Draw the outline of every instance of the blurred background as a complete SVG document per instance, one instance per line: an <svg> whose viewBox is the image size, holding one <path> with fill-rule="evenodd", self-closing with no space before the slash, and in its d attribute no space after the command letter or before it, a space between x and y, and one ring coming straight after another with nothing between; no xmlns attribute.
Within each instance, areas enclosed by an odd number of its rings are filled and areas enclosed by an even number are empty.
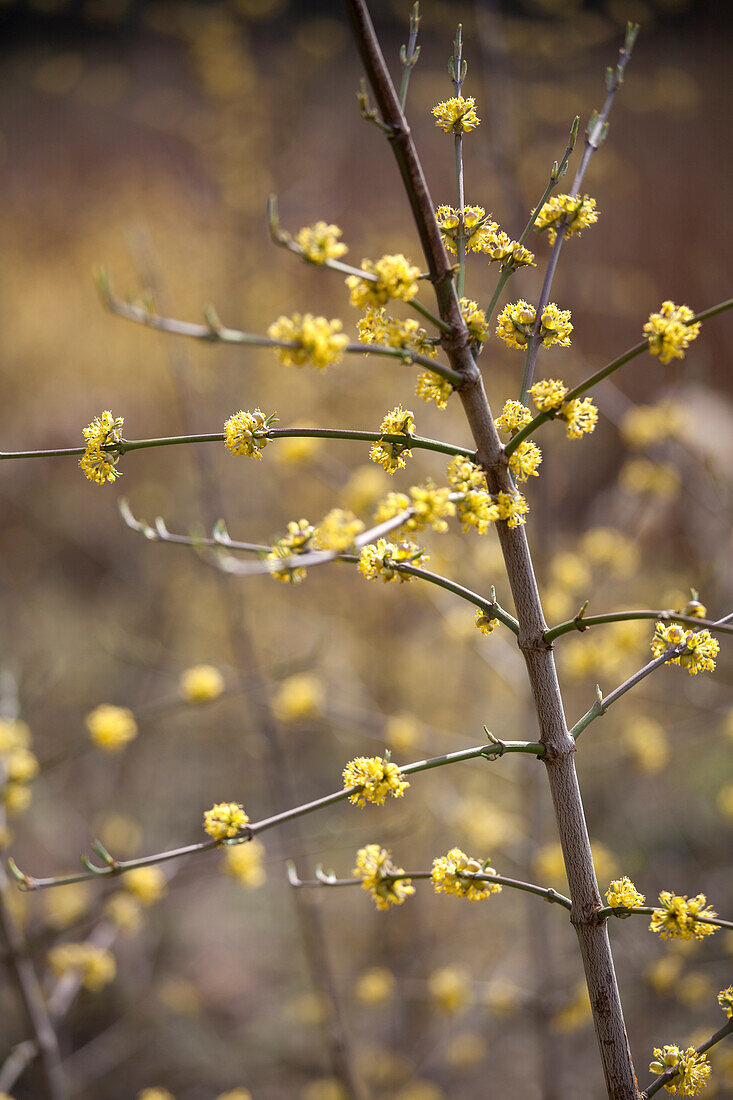
<svg viewBox="0 0 733 1100"><path fill-rule="evenodd" d="M1 464L0 748L26 741L36 758L5 789L7 851L32 875L71 871L96 836L120 859L201 839L200 816L215 801L241 800L252 820L338 788L346 760L391 749L401 762L481 743L484 723L499 737L536 739L522 660L508 631L479 635L469 606L430 586L370 586L347 564L313 569L304 585L224 577L188 548L149 542L123 525L116 502L123 492L136 516L189 533L225 518L233 538L266 543L303 515L314 522L338 504L369 520L378 497L428 477L444 482L443 458L421 451L391 481L357 442L274 443L256 465L212 444L128 453L115 486L87 482L73 457ZM360 65L339 3L238 0L222 3L8 0L0 5L1 369L0 435L3 451L79 445L82 427L105 408L125 418L126 438L214 432L239 408L276 411L282 423L373 429L398 401L415 411L418 432L462 444L469 439L457 399L443 413L414 397L415 370L384 360L351 358L326 373L284 368L269 351L194 344L130 325L101 307L90 272L106 263L121 294L152 292L159 311L196 322L211 302L224 323L257 332L294 310L341 318L353 337L358 319L338 273L314 270L269 243L266 195L278 192L282 225L292 231L321 219L341 225L351 262L401 250L419 263L419 246L387 142L357 111ZM71 989L58 1030L74 1098L127 1100L146 1087L166 1088L177 1100L208 1100L239 1087L261 1100L379 1097L602 1097L603 1086L575 937L562 910L510 890L477 905L439 895L423 882L405 905L382 914L360 889L291 891L283 864L290 855L309 879L318 863L348 878L359 846L379 841L403 868L420 871L455 844L508 875L566 888L544 775L528 757L476 762L415 777L407 797L384 808L340 806L305 819L299 836L266 832L262 851L235 867L219 851L165 866L170 882L94 883L25 895L3 889L47 990L59 989L47 953L60 944L89 942L113 951L118 976L99 990ZM572 117L603 105L605 66L614 63L627 17L643 27L603 145L584 181L601 213L598 224L565 244L552 298L573 313L573 347L541 353L537 374L576 383L640 340L642 324L666 297L700 311L730 295L730 151L724 138L730 73L724 11L688 0L529 0L505 4L426 1L407 108L435 202L455 203L451 139L434 126L429 108L452 94L445 67L459 18L481 127L465 139L466 195L517 237L565 146ZM550 623L571 617L587 598L591 609L684 607L694 587L714 618L733 608L730 538L733 421L730 317L710 320L683 362L640 356L595 392L601 418L592 438L570 442L558 424L542 429L542 476L528 487L530 537ZM723 640L717 672L692 679L670 666L646 681L585 733L577 758L601 886L626 873L653 904L660 889L705 894L721 915L733 915L732 648ZM643 1082L653 1046L699 1042L723 1023L715 994L732 981L733 935L665 944L637 918L610 926L635 1061ZM652 623L612 625L558 639L557 656L570 721L648 660ZM433 568L512 607L495 535L462 535L455 524L446 536L427 535ZM524 356L492 340L480 359L493 410L518 393ZM372 8L394 74L411 4L401 0ZM0 997L2 1058L29 1034L9 972ZM537 298L549 244L534 237L538 266L515 274L502 301ZM499 274L479 255L469 258L466 294L486 306ZM733 1096L733 1050L719 1046L708 1095ZM45 1095L34 1060L15 1083L0 1070L0 1085L19 1100ZM101 731L91 738L86 717L103 704L122 707ZM110 753L121 723L133 740Z"/></svg>

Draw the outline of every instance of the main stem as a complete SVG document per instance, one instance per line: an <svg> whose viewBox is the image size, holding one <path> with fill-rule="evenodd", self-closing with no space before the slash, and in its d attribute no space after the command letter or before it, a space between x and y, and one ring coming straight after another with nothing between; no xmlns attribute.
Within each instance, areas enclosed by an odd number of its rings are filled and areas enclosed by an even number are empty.
<svg viewBox="0 0 733 1100"><path fill-rule="evenodd" d="M498 532L520 626L518 642L526 663L534 701L557 824L573 905L570 917L578 935L609 1100L639 1100L639 1092L632 1062L605 921L598 918L601 903L574 760L575 744L568 732L551 646L543 640L546 626L524 526L510 529L505 523L498 523ZM449 266L433 212L434 208L414 144L390 77L364 0L346 0L361 57L384 121L392 128L391 142L410 202L438 299L441 316L453 326L452 336L443 341L451 366L465 379L459 392L477 449L477 461L485 471L489 492L514 491L508 467L479 372L469 350L468 337L449 278Z"/></svg>

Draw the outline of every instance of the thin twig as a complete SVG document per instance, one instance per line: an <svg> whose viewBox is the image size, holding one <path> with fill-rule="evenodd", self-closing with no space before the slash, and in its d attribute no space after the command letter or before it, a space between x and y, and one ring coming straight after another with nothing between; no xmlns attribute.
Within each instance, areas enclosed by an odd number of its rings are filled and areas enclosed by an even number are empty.
<svg viewBox="0 0 733 1100"><path fill-rule="evenodd" d="M613 74L607 81L607 96L602 110L599 115L594 111L586 131L585 148L569 194L573 198L577 197L592 154L605 138L608 125L607 120L617 91L623 80L624 72L632 51L639 29L637 24L627 23L624 45L620 49L618 62L615 70L607 70ZM556 227L556 236L546 271L537 307L533 331L529 341L519 401L523 402L532 384L536 359L539 350L543 311L549 302L552 283L569 222L567 215Z"/></svg>
<svg viewBox="0 0 733 1100"><path fill-rule="evenodd" d="M699 618L669 609L659 610L649 610L645 609L611 613L593 616L578 615L553 627L545 633L545 641L549 643L561 636L574 631L582 632L593 626L625 621L642 620L658 620L670 622L679 622L700 628L706 628L723 633L733 633L733 626L705 618Z"/></svg>

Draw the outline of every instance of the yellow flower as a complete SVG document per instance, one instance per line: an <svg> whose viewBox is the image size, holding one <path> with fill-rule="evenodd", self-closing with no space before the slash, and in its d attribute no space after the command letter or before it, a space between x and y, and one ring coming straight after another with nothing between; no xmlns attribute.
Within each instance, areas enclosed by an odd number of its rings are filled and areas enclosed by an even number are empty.
<svg viewBox="0 0 733 1100"><path fill-rule="evenodd" d="M411 457L412 453L409 447L409 436L414 430L414 416L412 412L398 405L385 415L380 425L379 431L389 435L404 435L406 439L405 444L392 442L379 441L372 444L369 456L372 461L381 464L387 472L391 474L406 466L406 457Z"/></svg>
<svg viewBox="0 0 733 1100"><path fill-rule="evenodd" d="M521 299L517 303L508 303L497 317L496 335L510 347L520 350L526 348L534 326L536 315L535 307ZM570 310L560 310L554 303L550 303L543 310L539 336L543 347L549 347L555 344L562 347L570 346L570 334L573 329L570 319Z"/></svg>
<svg viewBox="0 0 733 1100"><path fill-rule="evenodd" d="M494 870L477 860L469 857L460 849L456 847L448 851L446 855L433 860L431 876L436 893L445 893L467 898L472 901L482 900L494 893L500 893L502 888L500 884L474 879L470 876L478 873L495 874Z"/></svg>
<svg viewBox="0 0 733 1100"><path fill-rule="evenodd" d="M446 408L448 400L453 391L453 385L446 379L426 369L418 376L416 388L416 395L427 402L434 402L438 408L442 409Z"/></svg>
<svg viewBox="0 0 733 1100"><path fill-rule="evenodd" d="M411 785L403 777L397 764L380 757L359 757L350 761L343 770L344 788L357 787L358 789L349 795L349 802L363 808L367 802L383 806L387 796L402 797L405 790Z"/></svg>
<svg viewBox="0 0 733 1100"><path fill-rule="evenodd" d="M84 882L72 884L45 892L44 897L45 920L48 925L55 929L63 929L75 923L85 912L90 901L89 884Z"/></svg>
<svg viewBox="0 0 733 1100"><path fill-rule="evenodd" d="M166 1089L157 1087L146 1087L137 1094L137 1100L175 1100L175 1096Z"/></svg>
<svg viewBox="0 0 733 1100"><path fill-rule="evenodd" d="M129 708L102 704L87 715L85 722L92 741L100 748L109 752L115 752L120 750L138 735L138 729L133 712Z"/></svg>
<svg viewBox="0 0 733 1100"><path fill-rule="evenodd" d="M705 936L714 934L717 929L715 925L701 922L698 918L713 918L717 915L713 910L708 908L705 895L699 894L688 901L687 896L675 896L669 891L662 891L658 897L662 907L653 911L649 931L658 932L663 940L679 938L683 940L701 939Z"/></svg>
<svg viewBox="0 0 733 1100"><path fill-rule="evenodd" d="M221 840L235 837L243 831L250 817L244 812L241 804L231 802L216 804L204 814L204 831L216 840Z"/></svg>
<svg viewBox="0 0 733 1100"><path fill-rule="evenodd" d="M670 752L666 733L663 726L653 719L646 717L639 717L632 720L624 728L621 735L622 742L637 769L646 774L655 774L662 770L669 760Z"/></svg>
<svg viewBox="0 0 733 1100"><path fill-rule="evenodd" d="M514 494L500 491L492 498L498 510L498 519L506 522L508 527L513 528L526 523L525 517L529 510L529 506L521 493Z"/></svg>
<svg viewBox="0 0 733 1100"><path fill-rule="evenodd" d="M132 869L125 873L123 880L123 888L145 907L151 906L158 902L167 892L167 885L165 877L158 866L146 866Z"/></svg>
<svg viewBox="0 0 733 1100"><path fill-rule="evenodd" d="M32 792L28 787L21 784L8 782L4 787L2 793L2 799L5 810L9 816L20 816L28 810L32 799Z"/></svg>
<svg viewBox="0 0 733 1100"><path fill-rule="evenodd" d="M420 737L421 729L420 723L410 714L404 713L392 716L386 720L383 736L383 740L399 752L405 752L415 747Z"/></svg>
<svg viewBox="0 0 733 1100"><path fill-rule="evenodd" d="M226 447L236 456L248 456L258 459L262 457L261 452L269 442L265 433L270 426L277 418L275 414L267 416L258 408L251 412L241 410L228 418L224 426Z"/></svg>
<svg viewBox="0 0 733 1100"><path fill-rule="evenodd" d="M314 674L302 673L291 676L282 681L273 700L272 709L279 722L290 723L319 717L322 713L325 700L325 694L322 682Z"/></svg>
<svg viewBox="0 0 733 1100"><path fill-rule="evenodd" d="M358 467L352 474L343 491L343 501L349 508L357 514L372 510L385 488L385 476L383 471L371 464Z"/></svg>
<svg viewBox="0 0 733 1100"><path fill-rule="evenodd" d="M124 418L112 416L111 412L105 410L100 417L95 417L83 431L86 442L86 451L78 464L88 479L101 485L107 481L112 482L121 475L115 468L120 455L113 449L109 450L104 448L113 447L121 442L121 430L124 424Z"/></svg>
<svg viewBox="0 0 733 1100"><path fill-rule="evenodd" d="M631 909L643 905L646 897L638 891L631 880L626 875L621 878L611 882L606 894L608 905L614 909L621 908Z"/></svg>
<svg viewBox="0 0 733 1100"><path fill-rule="evenodd" d="M380 524L411 508L412 514L402 525L408 531L419 531L429 526L438 533L443 533L448 529L444 518L456 515L455 505L450 500L451 490L447 488L438 488L429 480L424 486L414 486L409 489L409 497L401 493L389 493L384 500L380 502L375 513L375 523Z"/></svg>
<svg viewBox="0 0 733 1100"><path fill-rule="evenodd" d="M595 200L587 195L579 196L572 196L565 194L559 194L551 197L540 210L534 224L534 229L539 232L547 229L550 244L554 245L556 237L556 227L561 220L569 218L565 236L575 234L580 235L581 230L595 223L598 218Z"/></svg>
<svg viewBox="0 0 733 1100"><path fill-rule="evenodd" d="M733 1017L733 986L730 986L725 989L720 991L717 996L717 1001L725 1015L729 1018Z"/></svg>
<svg viewBox="0 0 733 1100"><path fill-rule="evenodd" d="M462 968L449 966L437 970L430 975L428 984L431 999L435 1007L449 1015L454 1015L463 1011L469 1003L472 997L472 990L468 977Z"/></svg>
<svg viewBox="0 0 733 1100"><path fill-rule="evenodd" d="M500 231L496 236L491 247L484 250L489 252L491 262L501 262L506 270L514 270L521 266L535 266L533 253L517 241L511 239L504 231Z"/></svg>
<svg viewBox="0 0 733 1100"><path fill-rule="evenodd" d="M344 349L348 343L348 337L341 332L342 324L340 320L328 320L323 317L315 317L309 313L302 316L297 312L289 318L283 315L269 326L268 335L271 339L293 342L298 346L292 347L275 348L275 353L284 365L301 367L307 363L324 370L328 365L340 362Z"/></svg>
<svg viewBox="0 0 733 1100"><path fill-rule="evenodd" d="M645 458L638 458L626 461L619 474L619 483L624 491L633 495L649 494L661 500L670 500L678 494L681 487L680 477L674 467L667 463L653 462Z"/></svg>
<svg viewBox="0 0 733 1100"><path fill-rule="evenodd" d="M414 351L432 358L437 355L437 347L430 342L426 330L413 318L401 320L388 315L384 307L369 307L357 324L360 343L378 345Z"/></svg>
<svg viewBox="0 0 733 1100"><path fill-rule="evenodd" d="M84 988L96 993L114 980L116 973L115 959L111 952L87 943L69 943L59 945L51 949L48 954L48 963L55 975L59 977L70 971L79 972Z"/></svg>
<svg viewBox="0 0 733 1100"><path fill-rule="evenodd" d="M681 665L693 676L702 671L714 671L715 661L719 651L719 643L710 634L708 630L696 632L684 629L679 625L657 622L651 647L654 657L659 657L671 647L684 644L688 651L672 659L667 663Z"/></svg>
<svg viewBox="0 0 733 1100"><path fill-rule="evenodd" d="M568 391L567 387L562 381L555 379L547 379L536 382L529 391L539 412L559 411L563 406L565 397Z"/></svg>
<svg viewBox="0 0 733 1100"><path fill-rule="evenodd" d="M568 438L573 439L581 438L583 434L590 433L594 431L598 418L598 411L591 398L576 398L563 405L558 415L562 419L566 421L566 434Z"/></svg>
<svg viewBox="0 0 733 1100"><path fill-rule="evenodd" d="M119 891L111 895L105 906L105 913L107 917L122 934L135 934L140 928L143 920L141 905L132 895Z"/></svg>
<svg viewBox="0 0 733 1100"><path fill-rule="evenodd" d="M5 773L6 781L18 783L28 783L37 776L39 769L38 761L34 754L26 748L16 748L7 755L5 762Z"/></svg>
<svg viewBox="0 0 733 1100"><path fill-rule="evenodd" d="M403 869L396 867L391 861L391 853L377 844L369 844L358 850L353 875L362 880L362 888L370 892L378 909L385 910L391 905L403 904L408 896L414 894L414 889L409 879L392 879L391 876L404 874Z"/></svg>
<svg viewBox="0 0 733 1100"><path fill-rule="evenodd" d="M227 845L224 853L224 870L242 885L252 889L260 887L266 881L266 875L263 864L265 849L260 841L254 839L249 842L236 845Z"/></svg>
<svg viewBox="0 0 733 1100"><path fill-rule="evenodd" d="M664 301L659 313L652 313L643 327L644 333L648 340L650 353L659 356L661 362L666 364L673 358L682 358L689 345L700 334L701 322L690 323L695 313L687 306L677 306L671 301Z"/></svg>
<svg viewBox="0 0 733 1100"><path fill-rule="evenodd" d="M15 749L29 747L31 740L31 731L27 724L19 720L7 720L0 718L0 754L7 753Z"/></svg>
<svg viewBox="0 0 733 1100"><path fill-rule="evenodd" d="M180 694L187 703L194 704L215 700L223 693L225 686L224 678L221 673L216 667L208 665L196 665L184 671L180 681Z"/></svg>
<svg viewBox="0 0 733 1100"><path fill-rule="evenodd" d="M468 328L472 343L482 343L486 341L490 334L485 312L481 309L476 302L461 296L459 303L463 318Z"/></svg>
<svg viewBox="0 0 733 1100"><path fill-rule="evenodd" d="M531 440L523 440L509 458L509 465L516 482L524 482L531 476L538 476L538 467L542 461L542 453L539 447Z"/></svg>
<svg viewBox="0 0 733 1100"><path fill-rule="evenodd" d="M477 607L474 617L474 621L476 626L482 634L487 635L491 634L495 628L497 620L489 617L483 609Z"/></svg>
<svg viewBox="0 0 733 1100"><path fill-rule="evenodd" d="M376 281L364 279L353 274L346 279L346 284L350 291L351 304L363 309L369 306L382 306L392 299L397 299L409 302L417 295L420 269L412 264L403 254L384 255L375 263L364 259L360 265L362 270L377 277Z"/></svg>
<svg viewBox="0 0 733 1100"><path fill-rule="evenodd" d="M329 260L338 259L348 251L347 246L337 239L342 236L342 231L338 226L319 221L313 225L301 228L294 238L300 248L304 258L315 264L322 264Z"/></svg>
<svg viewBox="0 0 733 1100"><path fill-rule="evenodd" d="M361 1004L369 1006L377 1006L385 1004L393 997L397 981L391 971L383 967L376 967L363 972L356 981L355 988L355 997Z"/></svg>
<svg viewBox="0 0 733 1100"><path fill-rule="evenodd" d="M436 125L447 133L469 132L478 126L480 122L475 110L475 99L471 97L465 99L460 95L440 102L432 109L432 113L436 120Z"/></svg>
<svg viewBox="0 0 733 1100"><path fill-rule="evenodd" d="M500 415L496 420L496 427L501 431L512 435L531 422L533 418L530 409L520 402L511 399L506 401Z"/></svg>
<svg viewBox="0 0 733 1100"><path fill-rule="evenodd" d="M649 1066L649 1072L659 1075L674 1067L678 1072L663 1086L668 1093L690 1096L697 1094L708 1082L711 1068L704 1054L698 1054L693 1046L684 1051L674 1045L666 1045L662 1048L653 1048L654 1059Z"/></svg>
<svg viewBox="0 0 733 1100"><path fill-rule="evenodd" d="M307 553L310 548L310 542L314 532L314 527L305 519L289 522L287 533L277 541L267 556L267 560L271 563L272 577L284 583L300 583L306 578L307 572L305 568L293 567L282 569L274 568L277 564L294 556Z"/></svg>
<svg viewBox="0 0 733 1100"><path fill-rule="evenodd" d="M353 547L355 538L364 531L364 523L351 512L338 508L334 508L325 516L315 528L312 543L315 548L343 552Z"/></svg>
<svg viewBox="0 0 733 1100"><path fill-rule="evenodd" d="M625 441L629 446L641 449L680 435L685 423L685 413L683 407L672 402L663 402L655 406L640 405L633 407L625 414L621 423L621 432Z"/></svg>
<svg viewBox="0 0 733 1100"><path fill-rule="evenodd" d="M466 251L489 252L495 247L498 225L491 220L491 215L487 217L484 208L479 206L464 206L463 211L463 234ZM459 227L459 210L447 205L440 205L436 212L436 217L443 241L449 252L456 253L456 244Z"/></svg>

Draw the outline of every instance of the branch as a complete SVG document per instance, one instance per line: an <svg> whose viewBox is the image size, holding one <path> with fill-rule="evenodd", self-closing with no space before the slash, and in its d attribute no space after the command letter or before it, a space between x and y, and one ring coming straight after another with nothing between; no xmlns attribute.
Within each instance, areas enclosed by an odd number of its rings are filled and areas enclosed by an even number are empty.
<svg viewBox="0 0 733 1100"><path fill-rule="evenodd" d="M655 1079L650 1086L647 1087L641 1095L640 1100L648 1100L659 1091L677 1075L678 1070L673 1067ZM695 1048L698 1054L704 1053L719 1042L728 1035L733 1034L733 1017L706 1041Z"/></svg>
<svg viewBox="0 0 733 1100"><path fill-rule="evenodd" d="M673 659L683 655L689 651L684 642L670 648L637 671L607 696L603 697L599 688L597 688L598 698L593 705L569 731L571 736L576 740L592 721L606 713L610 706L631 689L662 665ZM733 613L730 614L711 624L711 629L720 628L733 618ZM694 620L699 625L701 620Z"/></svg>
<svg viewBox="0 0 733 1100"><path fill-rule="evenodd" d="M612 75L607 80L607 97L600 115L593 111L586 133L585 149L570 192L571 197L577 196L592 155L605 138L608 126L607 120L618 88L623 81L624 71L630 57L639 29L639 24L627 23L625 41L619 53L619 60L615 70L606 70ZM539 350L542 314L549 301L553 279L570 219L566 216L556 227L556 237L546 271L537 308L533 330L528 347L519 401L524 402L527 393L532 384L536 359Z"/></svg>
<svg viewBox="0 0 733 1100"><path fill-rule="evenodd" d="M11 858L8 862L9 869L23 891L30 891L120 875L131 869L159 864L193 854L249 841L264 831L347 799L364 788L358 785L347 787L312 801L246 825L237 837L226 840L212 839L126 861L117 860L97 841L92 842L92 848L103 861L103 866L96 865L86 855L80 858L86 870L77 874L42 878L26 874L20 870ZM545 754L545 747L540 743L521 741L505 741L494 738L489 743L400 766L400 773L405 776L481 757L490 761L509 753L528 754L539 758Z"/></svg>
<svg viewBox="0 0 733 1100"><path fill-rule="evenodd" d="M458 877L467 881L486 881L540 896L550 903L558 903L568 910L572 908L572 901L552 888L546 888L495 874L478 872L474 873L459 873ZM320 868L316 868L316 880L302 880L298 876L294 865L289 861L287 868L289 882L294 887L337 887L362 886L360 878L338 879L330 874L324 874ZM384 879L389 881L412 880L432 880L432 872L406 872L385 875Z"/></svg>
<svg viewBox="0 0 733 1100"><path fill-rule="evenodd" d="M648 341L645 339L592 375L569 392L565 398L565 402L581 396L599 382L603 380L622 366L648 349ZM554 418L555 412L542 412L537 415L506 444L505 453L509 457L523 441L531 435L542 424L549 420ZM705 310L684 323L689 325L706 320L733 307L733 297Z"/></svg>
<svg viewBox="0 0 733 1100"><path fill-rule="evenodd" d="M101 295L103 302L111 312L127 320L171 334L184 336L208 343L218 343L267 348L299 348L299 344L294 341L275 340L265 336L223 326L212 316L209 324L198 324L161 316L148 308L127 303L113 294L108 283L102 283ZM458 373L432 359L407 349L353 342L346 345L344 351L350 354L371 355L401 359L403 363L416 364L445 378L455 386L463 380ZM413 301L409 304L420 313L441 327L446 328L439 319ZM336 261L329 261L326 266L338 265L365 278L368 274L358 269L353 269Z"/></svg>
<svg viewBox="0 0 733 1100"><path fill-rule="evenodd" d="M600 909L597 914L599 919L604 919L613 916L621 918L625 918L630 915L645 915L650 916L659 911L659 907L640 906L636 907L617 907L605 906ZM697 922L730 929L733 929L733 921L717 917L713 918L711 917L695 916Z"/></svg>
<svg viewBox="0 0 733 1100"><path fill-rule="evenodd" d="M583 632L592 626L631 620L655 620L679 622L700 628L706 628L724 633L733 634L733 625L704 618L698 618L669 609L659 610L648 610L644 609L610 613L594 616L586 616L580 612L572 619L564 621L547 631L544 636L545 641L550 643L560 636L576 631Z"/></svg>
<svg viewBox="0 0 733 1100"><path fill-rule="evenodd" d="M420 17L418 0L415 0L410 14L409 25L409 36L407 46L401 46L400 59L403 70L400 91L400 107L404 111L411 73L419 58L420 48L417 44Z"/></svg>

